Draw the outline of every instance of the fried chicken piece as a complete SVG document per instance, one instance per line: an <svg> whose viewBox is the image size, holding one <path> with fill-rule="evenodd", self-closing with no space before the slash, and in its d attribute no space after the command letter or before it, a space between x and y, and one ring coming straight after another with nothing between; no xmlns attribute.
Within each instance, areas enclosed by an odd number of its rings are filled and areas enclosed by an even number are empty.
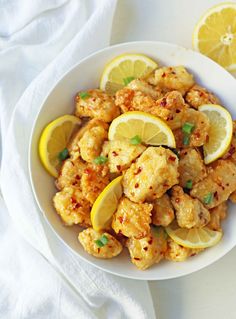
<svg viewBox="0 0 236 319"><path fill-rule="evenodd" d="M113 216L112 224L112 228L114 229L116 233L120 233L127 237L133 237L138 239L146 236L150 231L151 216L151 212L153 207L152 204L144 203L137 203L131 202L128 198L122 197L119 202L117 210Z"/></svg>
<svg viewBox="0 0 236 319"><path fill-rule="evenodd" d="M84 171L81 178L81 186L83 197L91 203L89 204L93 204L98 196L109 183L110 182L109 177L109 170L107 165L103 165L89 164L85 170Z"/></svg>
<svg viewBox="0 0 236 319"><path fill-rule="evenodd" d="M190 181L193 185L200 181L207 176L206 166L205 166L201 156L198 150L191 148L187 148L189 149L184 149L179 152L179 165L178 169L179 173L179 184L182 188L186 187L187 182Z"/></svg>
<svg viewBox="0 0 236 319"><path fill-rule="evenodd" d="M120 114L120 112L119 108L114 102L114 101L113 97L98 89L93 89L95 90L88 90L86 93L89 95L84 98L82 98L79 93L75 99L76 104L76 108L75 115L79 117L87 117L96 118L104 121L109 123L110 122Z"/></svg>
<svg viewBox="0 0 236 319"><path fill-rule="evenodd" d="M66 225L70 226L74 224L79 224L82 226L87 226L91 225L90 216L90 206L89 202L85 199L80 190L77 187L71 186L70 187L66 187L61 191L56 194L53 199L54 206L57 212L60 216Z"/></svg>
<svg viewBox="0 0 236 319"><path fill-rule="evenodd" d="M88 132L94 128L99 127L103 128L106 132L108 129L108 124L101 120L95 118L90 120L79 130L76 133L72 138L67 148L68 148L70 156L74 159L80 157L80 151L79 142L85 133Z"/></svg>
<svg viewBox="0 0 236 319"><path fill-rule="evenodd" d="M164 194L163 196L157 199L153 202L152 221L152 222L154 225L166 227L167 226L173 221L175 217L174 212L173 206L169 197L167 194Z"/></svg>
<svg viewBox="0 0 236 319"><path fill-rule="evenodd" d="M166 91L170 91L175 90L179 91L183 96L194 84L194 82L193 75L188 72L187 71L183 66L174 66L172 67L164 67L160 68L155 71L155 78L153 83L151 84L154 84L158 86L162 89Z"/></svg>
<svg viewBox="0 0 236 319"><path fill-rule="evenodd" d="M185 137L184 139L185 134L182 130L182 128L173 131L176 141L177 148L195 147L199 147L203 145L207 140L210 127L209 119L207 117L204 113L197 111L193 109L189 108L186 112L185 122L190 123L194 125L193 131L190 135L189 139L190 140L185 142Z"/></svg>
<svg viewBox="0 0 236 319"><path fill-rule="evenodd" d="M213 208L217 206L228 199L231 193L233 193L236 189L236 167L231 161L227 160L218 160L209 168L209 172L206 178L194 185L190 193L192 197L198 198L207 208Z"/></svg>
<svg viewBox="0 0 236 319"><path fill-rule="evenodd" d="M227 203L226 201L217 206L212 209L210 209L210 221L207 225L207 227L213 230L218 231L222 231L221 226L221 221L226 218L227 212Z"/></svg>
<svg viewBox="0 0 236 319"><path fill-rule="evenodd" d="M170 237L168 237L167 242L167 249L165 255L165 259L166 259L170 261L179 262L185 261L188 257L191 257L196 255L205 249L193 249L185 247L182 246L173 241Z"/></svg>
<svg viewBox="0 0 236 319"><path fill-rule="evenodd" d="M87 130L79 141L78 144L80 151L80 155L84 161L92 163L96 157L98 157L101 153L103 144L105 140L107 140L108 136L107 129L106 131L102 125L91 128L90 130Z"/></svg>
<svg viewBox="0 0 236 319"><path fill-rule="evenodd" d="M166 237L165 233L163 229L158 232L158 234L152 229L150 233L145 237L140 239L130 238L127 240L126 245L129 251L131 258L132 263L140 270L144 270L148 268L154 264L159 262L163 257L167 248L166 241Z"/></svg>
<svg viewBox="0 0 236 319"><path fill-rule="evenodd" d="M80 231L78 238L85 251L91 255L98 258L109 259L114 257L120 254L123 248L121 244L115 237L110 234L106 232L103 232L105 233L95 231L93 228L88 228L81 232ZM104 238L107 243L102 246L100 245L99 241L103 240L104 243Z"/></svg>
<svg viewBox="0 0 236 319"><path fill-rule="evenodd" d="M192 107L196 109L198 109L198 107L204 104L220 104L220 102L218 98L203 87L199 86L200 85L195 84L187 93L185 97L186 102Z"/></svg>
<svg viewBox="0 0 236 319"><path fill-rule="evenodd" d="M126 169L130 167L131 163L147 148L145 146L141 144L137 145L132 145L129 140L124 139L122 140L116 140L108 141L104 143L103 148L102 155L108 157L108 163L109 169L111 173L119 173Z"/></svg>
<svg viewBox="0 0 236 319"><path fill-rule="evenodd" d="M174 185L178 183L178 159L176 155L171 151L162 147L148 147L136 161L136 163L133 163L128 170L124 173L123 184L124 190L124 194L131 200L135 202L143 202L146 200L154 200L155 198L159 198L170 188Z"/></svg>
<svg viewBox="0 0 236 319"><path fill-rule="evenodd" d="M183 189L179 186L174 186L172 190L171 201L175 209L176 218L179 226L183 228L202 227L206 225L210 220L210 213L199 200L191 198L188 194L184 193Z"/></svg>
<svg viewBox="0 0 236 319"><path fill-rule="evenodd" d="M60 190L68 186L75 186L79 188L80 188L80 182L82 174L86 166L86 164L79 158L78 158L74 160L69 158L70 159L65 160L60 170L58 178L55 183L57 188Z"/></svg>

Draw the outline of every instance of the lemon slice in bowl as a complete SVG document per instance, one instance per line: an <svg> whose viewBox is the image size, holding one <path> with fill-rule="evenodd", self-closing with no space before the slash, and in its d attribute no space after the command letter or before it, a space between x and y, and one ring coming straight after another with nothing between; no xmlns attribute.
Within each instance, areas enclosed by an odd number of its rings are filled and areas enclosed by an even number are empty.
<svg viewBox="0 0 236 319"><path fill-rule="evenodd" d="M115 212L117 208L118 202L122 195L122 187L121 182L123 177L119 176L107 185L97 198L93 205L91 212L91 218L92 226L94 230L99 231L103 229L107 229L110 225L112 216L114 212Z"/></svg>
<svg viewBox="0 0 236 319"><path fill-rule="evenodd" d="M236 14L236 3L229 3L225 2L227 3L222 3L211 8L204 14L197 24L194 30L193 37L193 46L195 50L197 50L206 55L230 71L236 71L236 24L235 20Z"/></svg>
<svg viewBox="0 0 236 319"><path fill-rule="evenodd" d="M201 249L207 248L215 245L221 240L222 236L222 232L218 231L214 231L206 227L200 228L193 228L189 229L185 228L179 228L179 227L175 221L174 223L173 223L169 226L165 228L165 229L167 233L171 238L174 241L180 245L184 246L182 247Z"/></svg>
<svg viewBox="0 0 236 319"><path fill-rule="evenodd" d="M206 114L210 122L209 140L205 143L203 147L204 153L204 163L208 164L214 161L223 155L227 150L230 144L232 138L233 128L233 124L231 116L229 112L223 107L219 105L210 104L206 104L199 107L199 111L200 111Z"/></svg>
<svg viewBox="0 0 236 319"><path fill-rule="evenodd" d="M72 135L77 129L80 125L81 121L79 118L72 115L66 115L62 116L51 122L45 127L41 135L39 143L39 154L41 161L45 168L52 176L57 177L58 175L58 171L61 165L62 160L66 158L68 154L66 147Z"/></svg>
<svg viewBox="0 0 236 319"><path fill-rule="evenodd" d="M114 94L118 90L122 88L134 79L146 76L158 67L157 63L148 57L144 55L140 54L124 54L115 58L106 65L101 78L100 85L100 89L110 94Z"/></svg>
<svg viewBox="0 0 236 319"><path fill-rule="evenodd" d="M134 111L132 112L127 112L121 115L112 121L109 129L108 136L109 140L121 139L126 138L130 139L132 144L132 139L140 139L140 142L147 144L156 146L161 145L165 145L170 147L175 148L176 145L174 136L172 131L169 127L164 121L159 118L144 112Z"/></svg>

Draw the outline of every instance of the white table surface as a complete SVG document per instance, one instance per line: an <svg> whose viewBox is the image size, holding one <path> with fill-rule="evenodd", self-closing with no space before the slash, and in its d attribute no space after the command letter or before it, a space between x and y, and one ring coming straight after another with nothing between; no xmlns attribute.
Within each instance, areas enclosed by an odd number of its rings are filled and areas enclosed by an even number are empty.
<svg viewBox="0 0 236 319"><path fill-rule="evenodd" d="M158 319L236 319L236 247L222 259L205 269L190 275L177 279L150 282L150 287L152 292L156 313ZM191 37L194 26L206 9L222 1L210 0L118 0L118 4L113 26L112 42L113 44L122 42L140 40L156 40L175 43L191 49Z"/></svg>

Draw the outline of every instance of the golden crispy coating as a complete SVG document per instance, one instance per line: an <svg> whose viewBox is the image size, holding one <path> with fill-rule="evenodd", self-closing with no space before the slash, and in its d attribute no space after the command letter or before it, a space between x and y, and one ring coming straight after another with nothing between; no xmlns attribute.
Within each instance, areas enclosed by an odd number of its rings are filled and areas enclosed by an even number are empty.
<svg viewBox="0 0 236 319"><path fill-rule="evenodd" d="M140 239L130 238L127 240L126 245L129 251L131 258L132 263L140 270L144 270L148 268L154 264L159 262L163 257L167 248L166 241L166 236L163 229L160 229L157 233L153 230L145 237Z"/></svg>
<svg viewBox="0 0 236 319"><path fill-rule="evenodd" d="M110 259L120 254L123 248L120 242L114 237L110 234L106 232L104 233L100 232L96 232L93 228L87 228L87 229L81 232L80 233L78 237L79 241L83 247L85 251L94 256L98 258ZM97 245L96 241L101 239L102 235L103 237L104 235L107 240L107 242L104 246L100 247Z"/></svg>
<svg viewBox="0 0 236 319"><path fill-rule="evenodd" d="M226 218L227 212L227 202L224 202L210 210L210 221L207 226L208 227L213 230L217 231L221 231L221 221Z"/></svg>
<svg viewBox="0 0 236 319"><path fill-rule="evenodd" d="M60 170L58 179L56 181L56 187L60 190L68 186L75 186L79 188L80 186L80 182L82 174L86 166L86 164L79 158L73 160L69 158L70 159L65 160Z"/></svg>
<svg viewBox="0 0 236 319"><path fill-rule="evenodd" d="M206 177L207 173L206 171L206 167L199 152L196 149L190 148L186 149L184 149L179 152L180 159L179 160L179 166L178 168L180 176L179 177L179 184L182 188L186 187L186 182L191 181L193 185L201 180Z"/></svg>
<svg viewBox="0 0 236 319"><path fill-rule="evenodd" d="M85 169L81 178L81 187L83 196L84 196L92 205L98 196L102 191L109 183L109 170L107 166L108 165L103 165L89 164L86 169Z"/></svg>
<svg viewBox="0 0 236 319"><path fill-rule="evenodd" d="M232 203L236 203L236 191L235 191L230 195L229 199L230 199Z"/></svg>
<svg viewBox="0 0 236 319"><path fill-rule="evenodd" d="M191 191L191 196L197 198L208 208L212 208L217 206L228 199L231 193L233 193L236 189L236 167L231 161L227 160L217 160L212 167L209 167L209 172L207 177L193 186L193 188ZM206 202L206 197L212 197L208 204Z"/></svg>
<svg viewBox="0 0 236 319"><path fill-rule="evenodd" d="M193 75L187 72L187 70L182 66L175 66L171 67L166 67L160 68L155 71L155 82L154 84L167 91L178 90L182 94L184 95L194 84L194 82Z"/></svg>
<svg viewBox="0 0 236 319"><path fill-rule="evenodd" d="M69 143L68 148L70 155L73 159L78 158L80 155L79 142L80 140L86 132L96 127L101 127L105 130L107 131L109 126L108 125L108 124L101 120L95 118L90 120L79 130L76 133L72 138Z"/></svg>
<svg viewBox="0 0 236 319"><path fill-rule="evenodd" d="M131 200L135 202L143 202L146 200L152 200L156 198L160 198L166 191L174 185L178 183L178 159L176 155L171 151L162 147L148 147L136 161L136 163L133 163L128 170L124 173L123 184L124 190L124 194Z"/></svg>
<svg viewBox="0 0 236 319"><path fill-rule="evenodd" d="M146 148L145 146L141 144L137 145L132 145L129 140L122 139L124 140L118 140L108 141L104 143L103 148L102 155L108 157L108 165L111 173L118 173L123 171L123 170L128 168L131 164Z"/></svg>
<svg viewBox="0 0 236 319"><path fill-rule="evenodd" d="M96 126L85 132L81 139L80 139L78 144L80 149L80 153L83 160L90 163L94 161L94 159L100 155L104 141L107 140L108 136L107 131L101 126Z"/></svg>
<svg viewBox="0 0 236 319"><path fill-rule="evenodd" d="M146 82L144 80L136 79L135 79L128 84L128 88L129 88L135 91L139 91L145 94L150 96L154 99L157 99L161 97L162 95L160 88L154 87L150 85Z"/></svg>
<svg viewBox="0 0 236 319"><path fill-rule="evenodd" d="M176 218L179 226L184 228L201 227L205 226L210 220L210 213L199 200L191 198L188 194L184 193L182 188L179 186L174 186L172 190L171 201L175 209Z"/></svg>
<svg viewBox="0 0 236 319"><path fill-rule="evenodd" d="M185 122L190 123L194 125L194 127L193 131L190 136L189 142L188 144L184 144L184 133L182 129L178 129L173 132L175 136L176 142L176 144L178 148L195 147L199 147L203 145L207 140L210 126L209 121L209 120L205 114L201 112L195 110L191 108L189 108L186 113Z"/></svg>
<svg viewBox="0 0 236 319"><path fill-rule="evenodd" d="M89 203L83 196L81 192L77 187L72 186L70 187L66 187L61 191L56 194L53 199L54 205L57 212L61 217L65 224L69 226L75 224L79 224L83 226L87 226L91 225L90 216L90 207Z"/></svg>
<svg viewBox="0 0 236 319"><path fill-rule="evenodd" d="M153 208L152 204L144 203L133 203L128 198L122 197L119 202L117 210L113 216L112 224L112 228L114 229L116 233L120 233L127 237L143 238L150 232L151 214L152 208Z"/></svg>
<svg viewBox="0 0 236 319"><path fill-rule="evenodd" d="M153 202L152 221L153 224L159 226L163 226L165 227L169 225L174 219L175 218L173 206L171 203L169 196L166 194L163 195L163 196L157 199Z"/></svg>
<svg viewBox="0 0 236 319"><path fill-rule="evenodd" d="M204 88L200 86L195 84L187 93L185 97L186 102L192 107L198 109L198 107L204 104L220 104L218 98Z"/></svg>
<svg viewBox="0 0 236 319"><path fill-rule="evenodd" d="M236 163L236 121L233 121L233 133L231 143L227 151L222 158L224 159L228 159L234 163L235 165Z"/></svg>
<svg viewBox="0 0 236 319"><path fill-rule="evenodd" d="M191 254L191 249L189 248L184 247L180 245L175 242L169 237L167 241L167 249L165 254L165 258L170 261L181 262L181 261L185 261Z"/></svg>
<svg viewBox="0 0 236 319"><path fill-rule="evenodd" d="M152 110L152 114L161 118L164 119L172 130L175 129L179 128L183 125L186 120L186 114L187 106L180 92L176 91L173 91L166 93L166 95L158 100L156 101L156 105L154 109Z"/></svg>
<svg viewBox="0 0 236 319"><path fill-rule="evenodd" d="M115 105L113 97L98 89L93 89L95 90L88 90L87 92L89 96L85 98L81 98L79 93L75 98L76 104L76 108L75 115L79 117L87 117L96 118L102 120L106 122L110 122L120 114L120 111L117 105Z"/></svg>

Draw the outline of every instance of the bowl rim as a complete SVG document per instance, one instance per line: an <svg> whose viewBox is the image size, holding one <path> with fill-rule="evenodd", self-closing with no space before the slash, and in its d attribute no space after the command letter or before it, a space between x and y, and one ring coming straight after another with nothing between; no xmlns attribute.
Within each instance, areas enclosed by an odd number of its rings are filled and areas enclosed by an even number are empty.
<svg viewBox="0 0 236 319"><path fill-rule="evenodd" d="M189 51L197 56L201 56L201 58L206 60L209 64L215 65L219 68L220 67L222 72L226 73L228 77L232 77L232 80L236 81L232 74L231 74L217 63L201 53L174 43L172 43L161 41L130 41L116 44L100 49L88 55L72 65L68 70L62 73L62 74L56 82L50 89L45 97L41 103L36 114L31 128L28 148L27 165L29 174L30 184L34 199L37 204L38 208L47 224L53 233L60 242L64 245L74 254L80 259L99 269L111 274L124 278L130 279L141 280L165 280L178 278L186 276L201 270L208 267L214 263L219 260L227 254L236 246L236 242L230 245L228 249L223 251L221 254L204 263L204 265L192 267L189 271L185 271L184 273L174 274L171 276L169 275L165 277L148 279L133 275L132 276L120 273L115 270L106 269L99 265L84 257L74 250L58 233L50 222L40 204L34 184L32 173L32 155L33 149L32 144L34 136L35 129L39 116L42 110L45 103L53 91L60 82L72 71L87 60L99 54L116 48L120 48L132 45L162 45L167 46L178 49Z"/></svg>

